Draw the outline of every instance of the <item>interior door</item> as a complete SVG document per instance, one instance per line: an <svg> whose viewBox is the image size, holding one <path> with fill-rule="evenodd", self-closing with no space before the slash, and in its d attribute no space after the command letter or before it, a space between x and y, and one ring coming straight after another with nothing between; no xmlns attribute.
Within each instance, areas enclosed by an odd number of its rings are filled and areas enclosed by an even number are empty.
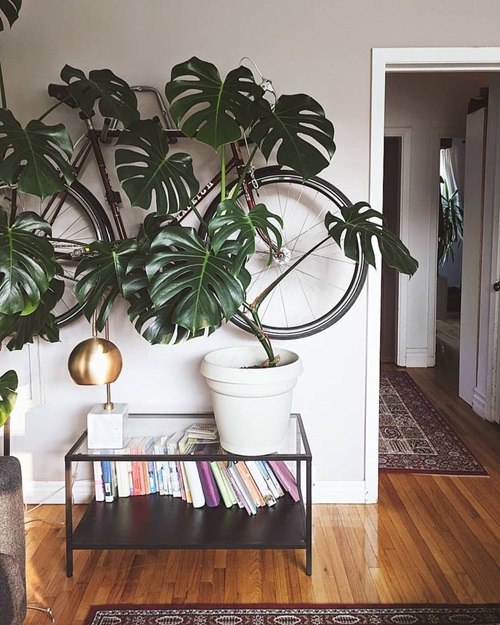
<svg viewBox="0 0 500 625"><path fill-rule="evenodd" d="M478 359L479 315L481 262L481 245L484 208L484 156L485 158L487 108L483 107L467 116L464 192L464 228L460 328L459 396L472 407L477 378Z"/></svg>
<svg viewBox="0 0 500 625"><path fill-rule="evenodd" d="M494 286L500 279L500 225L500 75L491 75L487 107L469 114L467 119L464 203L464 237L463 258L459 395L470 405L477 414L490 421L500 421L499 399L500 338L499 321L500 309L500 297Z"/></svg>

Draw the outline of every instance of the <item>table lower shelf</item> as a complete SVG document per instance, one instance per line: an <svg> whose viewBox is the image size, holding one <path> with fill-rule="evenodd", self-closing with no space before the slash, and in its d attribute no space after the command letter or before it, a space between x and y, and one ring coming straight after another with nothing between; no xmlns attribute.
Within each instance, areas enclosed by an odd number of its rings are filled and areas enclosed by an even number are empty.
<svg viewBox="0 0 500 625"><path fill-rule="evenodd" d="M256 515L250 515L235 506L229 509L224 506L195 508L178 498L154 495L115 499L114 503L92 502L70 538L70 549L225 549L275 548L307 549L305 517L303 504L294 502L289 496L281 497L275 506L259 509Z"/></svg>

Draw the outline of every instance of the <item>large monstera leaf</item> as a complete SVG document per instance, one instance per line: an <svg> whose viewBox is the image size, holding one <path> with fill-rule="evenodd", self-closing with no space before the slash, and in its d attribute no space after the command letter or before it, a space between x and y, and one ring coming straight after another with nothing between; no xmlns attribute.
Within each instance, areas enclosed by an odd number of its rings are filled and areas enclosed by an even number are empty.
<svg viewBox="0 0 500 625"><path fill-rule="evenodd" d="M412 276L418 268L418 262L412 257L404 244L393 234L387 229L384 223L382 214L372 208L365 202L360 202L351 206L341 207L341 216L328 213L325 218L325 224L329 234L343 250L346 256L353 260L358 261L358 240L366 260L369 264L375 267L375 255L372 241L373 237L377 240L381 254L386 263L400 272Z"/></svg>
<svg viewBox="0 0 500 625"><path fill-rule="evenodd" d="M283 223L280 217L272 213L262 204L257 204L249 211L245 211L236 199L220 202L215 215L208 224L208 230L214 251L217 256L230 237L236 237L237 242L232 271L236 276L249 257L255 253L255 239L257 235L269 244L270 259L273 249L280 249L282 241L281 230Z"/></svg>
<svg viewBox="0 0 500 625"><path fill-rule="evenodd" d="M74 174L69 162L73 149L71 140L67 131L63 125L48 126L37 120L30 121L24 129L8 109L0 109L0 179L10 185L17 184L21 191L34 195L42 199L64 188L64 180L68 185L73 181Z"/></svg>
<svg viewBox="0 0 500 625"><path fill-rule="evenodd" d="M123 187L133 206L149 209L153 201L158 214L174 214L187 208L190 200L198 192L199 184L193 172L192 159L188 154L178 153L168 156L169 148L167 138L159 125L152 120L138 120L121 134L117 143L120 147L116 150L115 159L118 176Z"/></svg>
<svg viewBox="0 0 500 625"><path fill-rule="evenodd" d="M262 89L255 83L252 72L247 68L241 66L231 71L223 81L216 67L210 63L195 57L176 66L172 69L171 80L166 86L166 96L171 105L170 110L172 117L185 134L211 146L215 149L241 138L243 132L253 121L253 103L262 97Z"/></svg>
<svg viewBox="0 0 500 625"><path fill-rule="evenodd" d="M0 377L0 427L6 422L13 410L17 399L18 376L14 370L9 370Z"/></svg>
<svg viewBox="0 0 500 625"><path fill-rule="evenodd" d="M69 86L70 94L77 103L79 107L88 117L92 117L96 101L98 104L100 113L104 116L118 119L126 126L140 117L137 107L137 98L126 82L108 69L90 71L88 79L82 70L66 65L61 72L61 77Z"/></svg>
<svg viewBox="0 0 500 625"><path fill-rule="evenodd" d="M209 250L193 228L173 226L163 230L155 239L151 247L152 256L146 264L146 271L151 282L149 293L155 307L160 308L172 304L170 315L172 323L188 330L195 336L205 330L212 332L232 317L243 302L244 292L240 281L232 275L229 261L226 255L219 257Z"/></svg>
<svg viewBox="0 0 500 625"><path fill-rule="evenodd" d="M0 313L8 315L14 314L29 315L38 307L41 297L48 289L53 278L62 271L55 259L53 247L44 234L50 234L50 225L33 212L22 212L15 220L13 224L9 225L6 211L0 207Z"/></svg>
<svg viewBox="0 0 500 625"><path fill-rule="evenodd" d="M10 27L11 27L18 18L22 2L22 0L0 0L0 31L3 31L5 27L5 21L6 19Z"/></svg>
<svg viewBox="0 0 500 625"><path fill-rule="evenodd" d="M335 151L334 134L334 129L332 124L325 116L323 108L312 98L303 94L281 96L276 103L275 108L271 107L266 100L262 100L259 105L260 114L250 133L251 139L257 143L264 156L268 158L277 147L276 159L279 164L289 167L295 170L306 179L316 175L328 165Z"/></svg>
<svg viewBox="0 0 500 625"><path fill-rule="evenodd" d="M78 279L75 288L75 295L80 303L84 303L83 312L89 320L97 310L96 326L99 331L103 329L111 311L112 306L118 295L122 294L122 285L130 258L138 252L138 246L135 240L127 239L119 242L110 242L96 241L89 246L90 254L79 263L76 273Z"/></svg>

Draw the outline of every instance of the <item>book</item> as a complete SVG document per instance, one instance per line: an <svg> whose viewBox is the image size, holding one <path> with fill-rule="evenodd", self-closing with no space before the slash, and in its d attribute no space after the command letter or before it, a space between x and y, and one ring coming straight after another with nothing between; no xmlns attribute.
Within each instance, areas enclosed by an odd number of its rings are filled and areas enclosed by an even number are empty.
<svg viewBox="0 0 500 625"><path fill-rule="evenodd" d="M118 497L129 497L131 494L130 483L130 479L131 463L127 461L118 461L114 462L117 481L117 493ZM129 454L129 448L125 447L126 448L114 450L115 455L125 455Z"/></svg>
<svg viewBox="0 0 500 625"><path fill-rule="evenodd" d="M104 494L104 500L107 504L113 502L115 497L114 492L113 475L113 466L111 461L107 460L101 460L103 480Z"/></svg>
<svg viewBox="0 0 500 625"><path fill-rule="evenodd" d="M171 494L171 487L168 466L168 461L161 459L155 461L155 465L157 478L158 493L161 495L167 495ZM154 455L162 455L166 453L165 442L166 444L166 436L160 436L155 439L154 448Z"/></svg>
<svg viewBox="0 0 500 625"><path fill-rule="evenodd" d="M187 461L182 461L181 463L185 488L189 490L190 496L186 493L187 501L191 500L192 505L197 508L205 506L205 498L198 470L195 462ZM187 454L191 448L188 438L185 434L179 441L179 450L180 454Z"/></svg>
<svg viewBox="0 0 500 625"><path fill-rule="evenodd" d="M228 508L232 507L236 502L229 490L221 469L219 461L210 461L210 467L222 498L224 505Z"/></svg>
<svg viewBox="0 0 500 625"><path fill-rule="evenodd" d="M158 481L157 477L156 464L153 459L149 459L145 461L148 489L148 494L154 494L158 492ZM143 442L143 454L150 454L154 453L154 448L156 440L154 436L144 437Z"/></svg>
<svg viewBox="0 0 500 625"><path fill-rule="evenodd" d="M245 464L253 479L266 505L270 507L276 504L276 499L268 484L263 475L257 461L247 460Z"/></svg>
<svg viewBox="0 0 500 625"><path fill-rule="evenodd" d="M235 465L242 478L243 481L253 499L254 502L257 507L262 507L266 505L264 499L257 486L244 461L236 461Z"/></svg>
<svg viewBox="0 0 500 625"><path fill-rule="evenodd" d="M236 485L228 469L228 463L224 461L218 461L219 466L223 479L227 486L228 492L233 500L238 506L240 508L244 508L243 498Z"/></svg>
<svg viewBox="0 0 500 625"><path fill-rule="evenodd" d="M172 495L175 497L182 497L181 478L181 473L179 469L179 463L175 461L169 461L170 478L172 485ZM168 437L166 443L166 453L169 455L175 455L178 451L178 444L184 433L184 430L179 430Z"/></svg>
<svg viewBox="0 0 500 625"><path fill-rule="evenodd" d="M279 482L273 472L267 461L262 460L258 460L257 463L269 487L273 494L276 499L283 496L284 492Z"/></svg>
<svg viewBox="0 0 500 625"><path fill-rule="evenodd" d="M283 460L268 460L269 463L275 475L280 482L282 486L292 497L295 502L300 501L300 495L295 478Z"/></svg>
<svg viewBox="0 0 500 625"><path fill-rule="evenodd" d="M218 440L218 433L216 425L212 423L195 423L187 428L186 433L189 437L191 437L202 440L209 440L214 441Z"/></svg>
<svg viewBox="0 0 500 625"><path fill-rule="evenodd" d="M94 461L93 464L94 480L95 500L100 502L105 501L104 485L103 478L103 474L101 461Z"/></svg>
<svg viewBox="0 0 500 625"><path fill-rule="evenodd" d="M146 490L144 478L143 464L142 461L133 461L131 463L133 483L133 495L142 495L146 494ZM137 455L141 453L141 443L144 437L133 437L129 443L130 455Z"/></svg>
<svg viewBox="0 0 500 625"><path fill-rule="evenodd" d="M219 505L221 501L221 496L209 462L201 459L196 462L196 466L199 474L206 504L210 507L215 507ZM201 455L217 451L218 447L218 442L215 450L213 444L208 443L196 451L196 455Z"/></svg>
<svg viewBox="0 0 500 625"><path fill-rule="evenodd" d="M231 483L237 492L243 504L243 506L250 515L256 514L257 510L257 507L252 496L248 490L234 461L229 461L227 468Z"/></svg>

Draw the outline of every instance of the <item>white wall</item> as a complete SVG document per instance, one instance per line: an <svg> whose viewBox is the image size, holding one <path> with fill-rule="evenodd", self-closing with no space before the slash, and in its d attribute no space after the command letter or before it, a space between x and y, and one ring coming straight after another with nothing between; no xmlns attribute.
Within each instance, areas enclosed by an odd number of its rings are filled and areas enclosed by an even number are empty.
<svg viewBox="0 0 500 625"><path fill-rule="evenodd" d="M46 84L56 81L64 63L85 69L109 67L132 83L151 84L162 89L172 65L195 54L229 70L244 55L252 56L281 92L306 91L322 102L336 126L337 153L326 175L353 200L367 199L369 188L370 61L372 47L431 46L496 46L500 8L496 0L483 0L480 10L467 0L422 0L418 3L360 0L316 0L307 3L302 0L255 0L251 4L226 0L208 3L197 0L149 0L145 2L121 0L24 0L22 17L10 32L0 34L0 51L10 106L26 120L36 115L48 101L45 95ZM317 491L324 500L363 499L366 378L366 293L362 294L354 309L334 327L320 335L290 345L303 354L306 370L298 386L294 409L303 412L315 459ZM39 347L43 405L18 418L14 427L13 451L23 458L25 482L48 491L63 477L62 456L84 426L86 409L94 402L102 400L103 390L74 387L65 368L71 348L90 333L84 321L63 330L60 344ZM112 336L121 348L125 362L123 374L114 387L114 401L128 401L135 410L153 407L165 410L207 410L209 399L196 370L204 352L236 340L244 343L248 338L228 328L208 339L177 347L150 347L136 335L121 314L114 315ZM8 353L1 351L1 369L10 365ZM417 244L416 254L423 257L428 251Z"/></svg>

